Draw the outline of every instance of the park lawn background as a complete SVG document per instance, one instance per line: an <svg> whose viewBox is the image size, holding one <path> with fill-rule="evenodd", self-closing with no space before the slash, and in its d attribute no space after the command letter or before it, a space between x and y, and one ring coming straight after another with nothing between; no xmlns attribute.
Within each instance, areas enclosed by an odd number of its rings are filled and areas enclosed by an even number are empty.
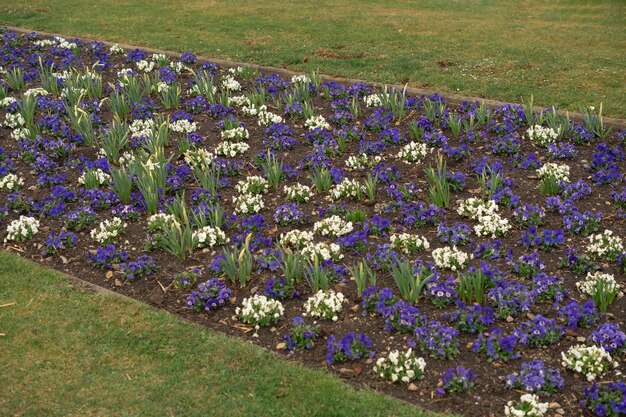
<svg viewBox="0 0 626 417"><path fill-rule="evenodd" d="M165 0L72 0L13 0L0 2L0 24L182 52L187 51L210 57L280 67L306 72L318 68L322 74L401 84L436 91L514 102L534 95L536 105L578 111L584 106L598 106L603 101L605 116L626 118L625 84L626 77L626 2L622 0L590 1L586 0L524 1L492 0L365 0L357 2L338 0L308 2L284 0L251 1Z"/></svg>
<svg viewBox="0 0 626 417"><path fill-rule="evenodd" d="M356 390L333 375L286 361L271 352L238 339L228 337L188 323L166 312L155 310L142 303L112 294L88 292L73 285L70 278L9 253L0 251L0 381L0 416L186 416L265 416L406 416L419 417L436 416L397 400L366 389Z"/></svg>

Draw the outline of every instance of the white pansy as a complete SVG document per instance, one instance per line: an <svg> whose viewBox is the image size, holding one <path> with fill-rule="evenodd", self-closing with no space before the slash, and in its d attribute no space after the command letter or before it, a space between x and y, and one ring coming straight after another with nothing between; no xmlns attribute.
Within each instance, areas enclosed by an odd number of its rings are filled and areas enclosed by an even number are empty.
<svg viewBox="0 0 626 417"><path fill-rule="evenodd" d="M352 222L346 221L342 219L337 214L319 221L314 223L314 232L322 236L331 237L337 237L342 236L349 233L353 230L353 226Z"/></svg>
<svg viewBox="0 0 626 417"><path fill-rule="evenodd" d="M8 173L0 178L0 190L13 191L15 190L23 184L23 179L12 173Z"/></svg>
<svg viewBox="0 0 626 417"><path fill-rule="evenodd" d="M455 271L461 270L469 259L473 258L473 254L468 254L458 249L454 245L453 247L445 246L445 247L434 249L432 252L433 259L437 267L448 269Z"/></svg>
<svg viewBox="0 0 626 417"><path fill-rule="evenodd" d="M12 221L7 227L7 235L4 240L5 244L8 241L22 241L26 239L29 239L38 232L40 224L36 218L22 215L17 219Z"/></svg>
<svg viewBox="0 0 626 417"><path fill-rule="evenodd" d="M344 299L344 295L340 292L337 293L332 290L326 291L320 290L305 302L304 307L305 312L302 314L305 316L322 319L336 321L338 320L338 314L342 311Z"/></svg>
<svg viewBox="0 0 626 417"><path fill-rule="evenodd" d="M612 359L611 355L602 347L594 345L589 346L583 345L577 345L569 348L567 352L561 352L562 362L562 366L585 375L588 381L593 381L613 367L617 367L618 363Z"/></svg>

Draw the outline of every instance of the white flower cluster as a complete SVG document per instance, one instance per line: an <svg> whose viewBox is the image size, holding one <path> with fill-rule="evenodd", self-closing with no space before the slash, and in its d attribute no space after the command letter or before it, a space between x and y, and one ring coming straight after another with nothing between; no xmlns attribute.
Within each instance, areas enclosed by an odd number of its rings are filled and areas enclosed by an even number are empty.
<svg viewBox="0 0 626 417"><path fill-rule="evenodd" d="M229 241L224 232L218 227L205 226L197 231L193 232L192 236L195 246L200 248L205 247L211 247L224 244Z"/></svg>
<svg viewBox="0 0 626 417"><path fill-rule="evenodd" d="M359 198L365 191L365 187L361 184L355 179L344 178L342 182L333 186L329 191L330 197L334 200L338 200L344 198Z"/></svg>
<svg viewBox="0 0 626 417"><path fill-rule="evenodd" d="M373 94L363 97L364 104L365 102L366 107L377 107L382 106L382 94Z"/></svg>
<svg viewBox="0 0 626 417"><path fill-rule="evenodd" d="M421 379L424 375L426 364L425 360L421 357L417 357L410 347L406 352L401 353L397 350L391 351L386 357L382 357L377 360L376 364L372 370L379 376L395 383L400 381L406 383L410 383L411 381Z"/></svg>
<svg viewBox="0 0 626 417"><path fill-rule="evenodd" d="M311 82L311 79L306 75L302 74L300 75L296 75L292 76L291 81L294 84L307 84Z"/></svg>
<svg viewBox="0 0 626 417"><path fill-rule="evenodd" d="M18 129L13 129L11 132L11 138L17 140L21 140L25 139L29 137L30 133L29 129L25 128L16 128Z"/></svg>
<svg viewBox="0 0 626 417"><path fill-rule="evenodd" d="M594 381L597 377L601 375L612 367L617 367L618 363L613 360L610 354L602 347L594 345L589 346L583 345L569 347L567 353L561 352L563 366L576 372L584 374L588 381Z"/></svg>
<svg viewBox="0 0 626 417"><path fill-rule="evenodd" d="M364 153L354 156L349 156L345 162L345 164L349 170L361 169L366 168L370 168L375 166L382 161L382 157L380 155L370 156Z"/></svg>
<svg viewBox="0 0 626 417"><path fill-rule="evenodd" d="M414 235L407 233L403 233L399 234L391 234L390 239L391 246L401 251L405 254L409 255L413 255L418 252L426 250L430 248L430 244L424 236Z"/></svg>
<svg viewBox="0 0 626 417"><path fill-rule="evenodd" d="M334 261L338 261L343 258L343 254L340 253L341 247L335 243L317 242L309 242L302 248L301 252L304 257L312 261L316 259L321 262L331 259Z"/></svg>
<svg viewBox="0 0 626 417"><path fill-rule="evenodd" d="M90 234L91 238L97 242L101 244L107 243L111 243L117 240L126 227L126 223L118 217L112 217L114 218L105 220L99 224L97 228L93 229Z"/></svg>
<svg viewBox="0 0 626 417"><path fill-rule="evenodd" d="M241 194L238 196L233 196L233 201L234 209L235 213L240 214L253 214L257 213L264 208L264 203L261 195L257 194Z"/></svg>
<svg viewBox="0 0 626 417"><path fill-rule="evenodd" d="M25 125L25 120L21 113L7 113L5 117L5 126L14 129Z"/></svg>
<svg viewBox="0 0 626 417"><path fill-rule="evenodd" d="M498 207L495 201L491 200L487 200L486 202L479 198L472 197L462 201L457 209L457 213L462 216L467 217L474 220L477 220L481 217L494 214L498 211Z"/></svg>
<svg viewBox="0 0 626 417"><path fill-rule="evenodd" d="M265 326L277 322L284 313L284 308L281 302L267 297L263 295L256 294L249 298L243 298L242 307L236 307L235 314L243 323L254 325L257 331L261 326Z"/></svg>
<svg viewBox="0 0 626 417"><path fill-rule="evenodd" d="M234 157L240 154L242 154L248 150L250 146L246 143L242 142L230 143L232 142L221 142L216 148L216 153L223 156L230 157Z"/></svg>
<svg viewBox="0 0 626 417"><path fill-rule="evenodd" d="M410 163L414 163L423 160L426 155L428 151L428 146L424 143L410 142L401 149L397 156L399 158L405 162Z"/></svg>
<svg viewBox="0 0 626 417"><path fill-rule="evenodd" d="M262 194L267 192L268 188L268 181L264 178L260 176L249 176L243 181L239 181L235 187L236 191L242 194Z"/></svg>
<svg viewBox="0 0 626 417"><path fill-rule="evenodd" d="M8 96L0 100L0 108L6 108L17 101L16 97Z"/></svg>
<svg viewBox="0 0 626 417"><path fill-rule="evenodd" d="M117 72L117 76L122 87L128 83L128 77L133 76L134 71L130 68L122 68Z"/></svg>
<svg viewBox="0 0 626 417"><path fill-rule="evenodd" d="M284 186L284 192L287 200L289 201L301 203L308 202L312 195L311 188L308 186L298 183L291 186Z"/></svg>
<svg viewBox="0 0 626 417"><path fill-rule="evenodd" d="M509 401L505 407L505 417L541 417L548 411L549 405L548 403L541 403L538 396L534 394L523 394L520 398L519 402Z"/></svg>
<svg viewBox="0 0 626 417"><path fill-rule="evenodd" d="M201 166L207 166L211 164L215 158L214 155L207 150L203 148L190 148L184 155L184 159L185 163L191 167Z"/></svg>
<svg viewBox="0 0 626 417"><path fill-rule="evenodd" d="M587 245L587 251L597 258L604 259L613 257L617 254L621 253L624 249L622 238L619 236L613 236L613 230L605 229L603 233L592 235L588 237L589 242Z"/></svg>
<svg viewBox="0 0 626 417"><path fill-rule="evenodd" d="M444 246L445 247L434 249L432 252L433 259L437 267L449 269L456 271L462 269L465 264L468 260L473 258L473 254L468 254L454 247Z"/></svg>
<svg viewBox="0 0 626 417"><path fill-rule="evenodd" d="M3 242L12 241L22 241L30 238L37 233L40 225L39 221L35 218L22 215L17 219L12 221L7 227L7 236Z"/></svg>
<svg viewBox="0 0 626 417"><path fill-rule="evenodd" d="M534 125L526 130L526 133L532 142L539 146L545 147L549 144L555 142L558 138L558 133L549 127L545 128L540 125Z"/></svg>
<svg viewBox="0 0 626 417"><path fill-rule="evenodd" d="M551 176L558 180L565 182L569 182L570 169L568 165L564 164L558 164L550 162L547 162L540 168L536 170L537 173L540 178Z"/></svg>
<svg viewBox="0 0 626 417"><path fill-rule="evenodd" d="M176 62L171 62L169 63L169 67L173 69L176 73L180 73L185 70L187 70L189 69L186 65L179 61L174 61Z"/></svg>
<svg viewBox="0 0 626 417"><path fill-rule="evenodd" d="M344 301L344 295L340 292L337 293L332 290L327 291L319 290L317 293L310 297L308 299L304 304L305 311L302 315L322 319L336 321L338 320L338 315L342 310L342 304Z"/></svg>
<svg viewBox="0 0 626 417"><path fill-rule="evenodd" d="M147 229L148 233L155 233L164 230L167 225L174 223L179 223L174 215L168 213L164 213L160 212L162 213L157 213L149 217L147 223Z"/></svg>
<svg viewBox="0 0 626 417"><path fill-rule="evenodd" d="M280 237L280 241L281 245L295 249L299 249L303 247L313 241L313 233L309 231L301 231L297 229L293 229L285 233L281 233Z"/></svg>
<svg viewBox="0 0 626 417"><path fill-rule="evenodd" d="M51 39L44 39L35 41L34 44L41 47L50 46L56 46L60 48L67 49L74 49L77 47L77 43L69 42L64 38L56 36Z"/></svg>
<svg viewBox="0 0 626 417"><path fill-rule="evenodd" d="M179 133L187 134L195 132L197 129L196 122L190 122L185 119L181 119L169 124L169 128L173 131Z"/></svg>
<svg viewBox="0 0 626 417"><path fill-rule="evenodd" d="M221 134L222 139L226 141L239 142L247 140L249 137L249 133L247 129L242 126L222 131Z"/></svg>
<svg viewBox="0 0 626 417"><path fill-rule="evenodd" d="M266 110L266 106L264 105L258 109L258 126L268 126L275 123L283 123L283 118L276 114Z"/></svg>
<svg viewBox="0 0 626 417"><path fill-rule="evenodd" d="M228 105L231 106L235 106L239 107L246 106L250 106L254 107L251 102L249 98L243 95L239 95L237 96L233 96L228 98ZM246 113L248 115L255 115L256 113L256 109L254 114L250 114Z"/></svg>
<svg viewBox="0 0 626 417"><path fill-rule="evenodd" d="M168 65L169 63L169 59L165 54L159 53L153 53L151 59L153 61L157 63L162 66Z"/></svg>
<svg viewBox="0 0 626 417"><path fill-rule="evenodd" d="M234 91L240 91L241 87L240 83L231 76L227 75L222 78L222 86L225 90L233 92Z"/></svg>
<svg viewBox="0 0 626 417"><path fill-rule="evenodd" d="M12 173L8 173L0 178L0 190L15 191L19 186L23 185L23 179Z"/></svg>
<svg viewBox="0 0 626 417"><path fill-rule="evenodd" d="M315 116L308 118L305 122L305 126L310 130L312 130L316 128L329 129L330 129L330 125L321 114L317 116Z"/></svg>
<svg viewBox="0 0 626 417"><path fill-rule="evenodd" d="M619 287L617 282L612 274L607 273L603 273L599 271L593 272L588 272L586 277L582 280L576 282L576 287L581 293L593 296L596 291L596 286L599 281L603 281L605 285L605 290L608 292L612 292L617 291Z"/></svg>
<svg viewBox="0 0 626 417"><path fill-rule="evenodd" d="M49 92L43 88L31 88L24 92L24 96L30 97L31 96L36 97L49 95Z"/></svg>
<svg viewBox="0 0 626 417"><path fill-rule="evenodd" d="M136 63L136 65L139 71L142 71L148 73L153 71L155 67L155 62L153 61L141 60Z"/></svg>
<svg viewBox="0 0 626 417"><path fill-rule="evenodd" d="M491 213L493 214L488 214L478 217L479 224L474 226L475 233L479 236L487 236L494 237L503 236L512 227L509 223L508 219L502 217L497 213Z"/></svg>
<svg viewBox="0 0 626 417"><path fill-rule="evenodd" d="M97 181L99 186L103 185L108 184L111 179L111 176L103 171L99 168L88 170L78 177L78 183L85 184L85 180L87 176Z"/></svg>
<svg viewBox="0 0 626 417"><path fill-rule="evenodd" d="M109 52L114 55L122 54L125 52L123 48L121 47L116 43L109 48Z"/></svg>
<svg viewBox="0 0 626 417"><path fill-rule="evenodd" d="M135 119L129 127L131 133L131 137L135 138L140 137L145 137L147 138L152 137L153 131L155 124L154 120L150 119Z"/></svg>
<svg viewBox="0 0 626 417"><path fill-rule="evenodd" d="M353 226L352 222L346 221L336 215L334 215L327 218L321 220L314 223L314 232L322 236L333 237L337 237L342 236L349 233L353 230Z"/></svg>

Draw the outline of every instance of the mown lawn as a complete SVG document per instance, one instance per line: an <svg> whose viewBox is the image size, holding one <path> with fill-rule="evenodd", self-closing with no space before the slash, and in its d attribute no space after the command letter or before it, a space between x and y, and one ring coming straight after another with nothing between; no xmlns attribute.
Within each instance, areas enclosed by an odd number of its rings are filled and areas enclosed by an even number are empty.
<svg viewBox="0 0 626 417"><path fill-rule="evenodd" d="M357 391L330 374L289 363L258 347L190 325L167 313L153 310L140 303L105 294L94 294L71 286L68 278L6 252L0 253L0 415L13 416L256 416L427 416L418 409L369 391Z"/></svg>
<svg viewBox="0 0 626 417"><path fill-rule="evenodd" d="M187 50L207 56L303 70L319 68L322 73L411 86L514 102L534 94L536 104L578 111L581 106L604 104L605 116L626 117L625 86L626 81L626 2L619 0L590 2L585 0L528 1L486 0L430 0L408 1L368 0L357 2L333 0L311 2L283 0L253 1L104 0L96 2L85 0L13 0L0 3L0 22L11 25L179 51Z"/></svg>

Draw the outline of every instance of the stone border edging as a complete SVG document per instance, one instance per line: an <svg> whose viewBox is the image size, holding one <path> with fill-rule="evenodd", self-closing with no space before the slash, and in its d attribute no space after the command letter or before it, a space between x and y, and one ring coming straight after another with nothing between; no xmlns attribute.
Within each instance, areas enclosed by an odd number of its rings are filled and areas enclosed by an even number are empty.
<svg viewBox="0 0 626 417"><path fill-rule="evenodd" d="M491 107L497 107L502 105L512 103L470 96L464 96L452 93L444 93L413 87L406 87L406 91L410 94L416 96L438 94L442 96L447 102L459 105L466 101L471 102L477 101L482 102ZM226 60L197 55L198 60L212 62L224 67L230 68L239 66L253 68L262 71L280 74L289 77L303 73L280 68L261 65L257 64ZM95 41L102 42L110 47L115 43L107 41L88 38L72 35L68 35L28 29L8 25L4 25L3 28L23 34L36 33L40 35L49 37L58 36L65 38L78 38L84 41ZM350 85L358 83L363 83L381 88L385 86L401 90L405 88L404 86L364 80L339 77L334 77L326 75L320 74L320 78L325 81L333 81ZM166 55L170 57L180 58L181 53L172 51L163 50L147 47L143 47L121 43L116 43L125 49L140 49L152 53L157 53ZM626 129L626 119L623 119L603 116L604 125L618 129ZM579 121L583 120L584 116L581 112L569 112L569 116L573 119ZM539 106L533 106L534 112L540 112L546 109ZM564 115L564 111L559 110L558 113Z"/></svg>

